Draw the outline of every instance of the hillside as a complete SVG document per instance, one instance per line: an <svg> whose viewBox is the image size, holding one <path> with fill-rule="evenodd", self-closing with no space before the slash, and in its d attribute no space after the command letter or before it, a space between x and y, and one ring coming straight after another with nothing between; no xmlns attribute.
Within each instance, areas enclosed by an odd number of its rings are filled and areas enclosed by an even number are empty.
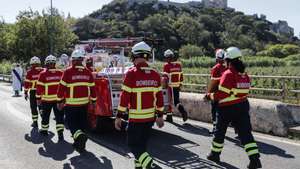
<svg viewBox="0 0 300 169"><path fill-rule="evenodd" d="M255 53L264 49L266 45L270 44L285 43L294 43L299 44L299 40L291 35L277 34L271 31L272 23L264 18L260 18L254 15L252 16L246 15L231 8L222 9L212 8L206 8L200 3L195 2L182 4L178 3L170 3L153 0L115 0L100 9L83 18L79 19L75 25L74 31L78 35L80 39L89 39L109 37L117 37L140 36L159 38L164 40L164 45L158 47L160 52L167 48L178 49L183 45L190 44L199 46L205 55L211 55L215 48L223 48L234 45Z"/></svg>

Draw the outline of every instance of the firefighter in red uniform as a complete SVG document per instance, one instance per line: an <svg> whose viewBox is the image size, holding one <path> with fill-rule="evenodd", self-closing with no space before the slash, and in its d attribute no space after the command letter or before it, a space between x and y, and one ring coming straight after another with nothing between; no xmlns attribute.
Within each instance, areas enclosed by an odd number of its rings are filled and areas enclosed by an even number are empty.
<svg viewBox="0 0 300 169"><path fill-rule="evenodd" d="M72 66L65 70L59 85L58 92L58 97L61 101L58 104L59 109L62 110L64 106L65 116L66 120L74 140L73 146L77 152L81 152L85 151L85 147L87 139L86 135L83 131L86 125L87 107L89 103L95 105L96 100L95 85L94 79L91 72L86 68L82 64L84 57L84 53L79 50L74 50L71 57L72 61Z"/></svg>
<svg viewBox="0 0 300 169"><path fill-rule="evenodd" d="M216 58L216 63L217 63L211 70L211 79L210 83L208 87L207 93L212 93L216 91L217 91L220 79L223 73L226 69L226 68L224 65L224 61L225 51L222 49L217 49L215 54ZM216 124L216 120L217 106L218 102L212 100L211 103L211 109L213 125L213 130L209 133L212 134L213 134L215 130Z"/></svg>
<svg viewBox="0 0 300 169"><path fill-rule="evenodd" d="M25 88L24 92L25 100L28 100L28 92L29 94L29 98L31 111L32 117L33 122L31 126L36 128L37 127L38 127L38 109L36 98L36 83L39 77L40 72L44 71L42 67L40 67L41 62L39 58L35 56L31 58L30 63L31 67L29 71L27 71L24 87Z"/></svg>
<svg viewBox="0 0 300 169"><path fill-rule="evenodd" d="M161 79L160 74L148 66L147 61L151 54L151 47L144 42L140 42L133 46L132 50L132 54L134 66L126 73L123 85L117 117L115 123L116 129L121 130L122 122L121 118L126 111L129 111L129 121L127 130L128 136L128 145L135 158L135 169L142 169L159 168L153 162L152 157L147 152L147 142L151 134L152 127L155 121L158 127L162 128L164 124L163 117L163 111L164 107L163 102L163 98L161 86Z"/></svg>
<svg viewBox="0 0 300 169"><path fill-rule="evenodd" d="M236 128L241 142L243 146L249 157L250 161L248 168L251 169L261 168L260 156L257 144L256 143L251 132L252 128L251 127L249 112L249 103L247 97L250 87L250 79L245 72L245 67L242 61L239 59L242 55L239 49L235 47L231 47L226 50L225 58L225 62L228 68L223 74L220 80L220 84L218 89L216 92L207 94L207 98L218 102L218 106L217 121L216 130L214 134L211 151L207 158L215 162L219 162L221 153L224 145L224 140L227 128L230 122Z"/></svg>
<svg viewBox="0 0 300 169"><path fill-rule="evenodd" d="M59 100L57 96L57 94L58 86L62 76L62 71L56 69L56 62L57 60L55 56L51 55L50 55L46 57L45 61L46 69L42 72L40 74L39 78L37 82L37 89L36 96L38 105L41 105L41 113L42 121L40 133L45 136L49 135L48 134L49 122L49 118L52 110L52 108L54 113L56 121L56 129L58 134L58 138L60 141L64 139L63 137L64 125L64 115L62 111L58 110L57 105L57 104Z"/></svg>
<svg viewBox="0 0 300 169"><path fill-rule="evenodd" d="M174 54L171 50L168 50L164 52L164 56L167 62L164 66L163 69L163 71L169 75L170 81L170 85L172 88L173 94L172 94L174 102L175 107L178 109L182 116L184 122L187 121L188 117L188 115L185 109L181 103L180 102L180 90L182 85L183 79L183 75L182 70L181 63L177 62L176 63L177 59ZM172 113L168 113L167 116L166 121L171 122L173 122L172 115Z"/></svg>

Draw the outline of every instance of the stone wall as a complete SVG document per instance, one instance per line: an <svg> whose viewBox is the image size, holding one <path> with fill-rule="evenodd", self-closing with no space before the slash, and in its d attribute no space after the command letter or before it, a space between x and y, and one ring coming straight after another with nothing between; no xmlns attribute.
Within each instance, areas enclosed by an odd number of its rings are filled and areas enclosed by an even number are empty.
<svg viewBox="0 0 300 169"><path fill-rule="evenodd" d="M300 123L300 106L284 104L284 103L278 101L274 101L259 99L249 99L250 105L251 106L250 110L251 120L252 126L254 131L259 131L259 132L271 134L279 136L288 136L288 129ZM204 94L186 93L181 93L181 101L182 103L190 114L189 115L191 119L197 120L205 122L211 122L211 107L209 102L204 102L202 98L203 98ZM176 111L175 114L180 115Z"/></svg>

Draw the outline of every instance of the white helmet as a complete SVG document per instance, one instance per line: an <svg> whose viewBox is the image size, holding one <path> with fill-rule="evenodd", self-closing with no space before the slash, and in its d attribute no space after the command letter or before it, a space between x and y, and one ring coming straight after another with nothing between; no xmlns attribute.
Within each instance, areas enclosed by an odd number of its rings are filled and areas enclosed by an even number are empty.
<svg viewBox="0 0 300 169"><path fill-rule="evenodd" d="M77 49L73 51L71 56L72 60L75 60L84 59L84 52L80 50Z"/></svg>
<svg viewBox="0 0 300 169"><path fill-rule="evenodd" d="M30 61L30 65L37 64L41 64L41 62L39 58L35 56L31 58Z"/></svg>
<svg viewBox="0 0 300 169"><path fill-rule="evenodd" d="M174 56L174 54L172 50L169 49L164 52L164 57L168 58Z"/></svg>
<svg viewBox="0 0 300 169"><path fill-rule="evenodd" d="M56 63L57 59L55 56L51 55L47 56L45 60L45 64Z"/></svg>
<svg viewBox="0 0 300 169"><path fill-rule="evenodd" d="M225 55L225 59L235 59L243 56L242 55L242 54L239 48L235 47L229 47L226 51Z"/></svg>
<svg viewBox="0 0 300 169"><path fill-rule="evenodd" d="M226 52L222 49L217 49L215 55L216 59L224 60L225 54Z"/></svg>
<svg viewBox="0 0 300 169"><path fill-rule="evenodd" d="M131 52L132 50L133 55L142 54L149 54L150 56L151 52L151 47L143 41L141 42L140 42L136 44L133 46Z"/></svg>

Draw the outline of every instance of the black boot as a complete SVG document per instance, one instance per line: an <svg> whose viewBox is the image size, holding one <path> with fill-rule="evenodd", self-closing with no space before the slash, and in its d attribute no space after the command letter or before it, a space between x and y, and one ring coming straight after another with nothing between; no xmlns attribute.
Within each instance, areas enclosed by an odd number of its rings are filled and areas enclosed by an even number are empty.
<svg viewBox="0 0 300 169"><path fill-rule="evenodd" d="M219 163L220 161L220 154L219 153L211 152L207 155L207 159L216 163Z"/></svg>
<svg viewBox="0 0 300 169"><path fill-rule="evenodd" d="M38 123L39 122L35 121L31 124L31 127L36 128L38 128Z"/></svg>
<svg viewBox="0 0 300 169"><path fill-rule="evenodd" d="M252 160L251 158L248 167L247 165L248 169L255 169L262 168L262 166L261 162L259 158L253 158Z"/></svg>
<svg viewBox="0 0 300 169"><path fill-rule="evenodd" d="M80 134L82 135L79 135L77 139L74 141L73 146L77 152L78 151L79 153L83 153L85 150L87 139L88 139L86 135L84 134Z"/></svg>
<svg viewBox="0 0 300 169"><path fill-rule="evenodd" d="M185 110L183 106L180 104L178 105L178 109L182 116L183 122L186 122L188 119L188 114Z"/></svg>
<svg viewBox="0 0 300 169"><path fill-rule="evenodd" d="M167 115L166 120L167 122L172 123L173 123L173 118L172 117L174 116L170 115Z"/></svg>
<svg viewBox="0 0 300 169"><path fill-rule="evenodd" d="M58 133L58 140L60 141L64 141L64 136L62 131L61 131L59 132Z"/></svg>

